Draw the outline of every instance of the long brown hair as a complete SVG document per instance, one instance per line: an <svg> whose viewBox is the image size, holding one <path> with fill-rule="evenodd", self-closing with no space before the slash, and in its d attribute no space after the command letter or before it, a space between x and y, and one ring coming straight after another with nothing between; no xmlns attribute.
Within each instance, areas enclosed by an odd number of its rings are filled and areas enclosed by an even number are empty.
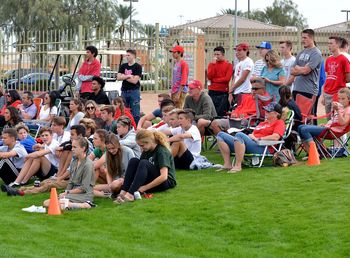
<svg viewBox="0 0 350 258"><path fill-rule="evenodd" d="M124 114L125 116L125 108L124 101L122 97L116 97L118 98L114 99L114 103L112 104L117 105L117 103L119 104L119 108L121 112L122 117Z"/></svg>
<svg viewBox="0 0 350 258"><path fill-rule="evenodd" d="M107 173L113 178L117 176L121 177L123 173L122 162L123 155L121 146L119 141L116 135L110 132L106 138L105 145L110 144L114 146L114 147L118 149L116 155L111 154L107 149L106 153Z"/></svg>
<svg viewBox="0 0 350 258"><path fill-rule="evenodd" d="M143 129L142 129L137 133L136 137L136 141L139 141L145 143L149 143L153 142L154 143L159 144L165 147L169 150L170 150L169 143L168 145L167 137L161 132L153 132L149 130Z"/></svg>
<svg viewBox="0 0 350 258"><path fill-rule="evenodd" d="M74 98L69 101L71 101L76 105L77 105L78 112L82 112L83 110L82 102L78 99ZM74 116L74 115L72 112L70 115L70 118L73 118Z"/></svg>

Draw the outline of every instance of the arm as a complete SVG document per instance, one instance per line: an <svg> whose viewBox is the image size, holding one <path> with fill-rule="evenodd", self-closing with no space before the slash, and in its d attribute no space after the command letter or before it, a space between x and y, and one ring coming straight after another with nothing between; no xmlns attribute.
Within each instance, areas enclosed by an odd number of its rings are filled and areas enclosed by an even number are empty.
<svg viewBox="0 0 350 258"><path fill-rule="evenodd" d="M148 114L144 116L142 116L138 123L137 128L137 130L140 130L142 127L145 121L151 121L156 118L153 114L154 113L149 113L151 114Z"/></svg>
<svg viewBox="0 0 350 258"><path fill-rule="evenodd" d="M160 170L160 175L152 181L146 185L142 186L139 188L139 192L143 193L144 192L157 186L166 181L168 177L168 167L162 167Z"/></svg>
<svg viewBox="0 0 350 258"><path fill-rule="evenodd" d="M17 156L17 152L13 150L9 152L0 152L0 159L4 159L13 157Z"/></svg>
<svg viewBox="0 0 350 258"><path fill-rule="evenodd" d="M189 133L184 133L182 134L178 134L173 136L168 139L168 142L178 142L183 140L187 138L192 138L192 135Z"/></svg>
<svg viewBox="0 0 350 258"><path fill-rule="evenodd" d="M230 63L228 67L227 67L225 75L223 77L219 77L213 78L212 82L219 83L226 83L230 82L230 81L232 77L233 72L233 68L231 64Z"/></svg>
<svg viewBox="0 0 350 258"><path fill-rule="evenodd" d="M307 65L303 67L296 65L295 67L291 68L291 75L297 76L300 75L306 75L308 74L313 70Z"/></svg>
<svg viewBox="0 0 350 258"><path fill-rule="evenodd" d="M117 79L118 81L122 81L127 79L130 78L130 75L127 75L120 73L117 74Z"/></svg>
<svg viewBox="0 0 350 258"><path fill-rule="evenodd" d="M285 76L279 76L278 80L274 81L267 78L264 78L265 82L272 83L270 84L276 85L278 86L283 85L283 84L285 80Z"/></svg>
<svg viewBox="0 0 350 258"><path fill-rule="evenodd" d="M195 115L195 120L197 120L201 118L206 120L210 120L213 118L209 115L211 114L211 110L210 101L209 99L205 99L202 104L203 106L203 110L202 114L198 115ZM208 95L205 97L210 98Z"/></svg>
<svg viewBox="0 0 350 258"><path fill-rule="evenodd" d="M274 133L271 135L266 136L259 138L255 137L254 134L249 134L248 136L255 141L264 140L278 141L281 137L278 133Z"/></svg>
<svg viewBox="0 0 350 258"><path fill-rule="evenodd" d="M294 82L295 76L291 74L288 79L288 80L285 81L284 84L289 86L290 85Z"/></svg>
<svg viewBox="0 0 350 258"><path fill-rule="evenodd" d="M101 158L95 161L94 162L94 168L95 170L101 168L101 167L105 162L105 156L104 154Z"/></svg>
<svg viewBox="0 0 350 258"><path fill-rule="evenodd" d="M208 67L208 71L207 74L208 80L212 81L215 77L215 74L214 63L209 63Z"/></svg>
<svg viewBox="0 0 350 258"><path fill-rule="evenodd" d="M350 81L350 73L346 73L345 75L345 79L348 84Z"/></svg>
<svg viewBox="0 0 350 258"><path fill-rule="evenodd" d="M42 150L36 151L31 153L26 156L26 158L36 158L41 157L47 154L51 153L52 152L48 149L44 149Z"/></svg>
<svg viewBox="0 0 350 258"><path fill-rule="evenodd" d="M132 75L126 80L129 82L133 84L138 84L136 83L140 80L140 76L138 75Z"/></svg>

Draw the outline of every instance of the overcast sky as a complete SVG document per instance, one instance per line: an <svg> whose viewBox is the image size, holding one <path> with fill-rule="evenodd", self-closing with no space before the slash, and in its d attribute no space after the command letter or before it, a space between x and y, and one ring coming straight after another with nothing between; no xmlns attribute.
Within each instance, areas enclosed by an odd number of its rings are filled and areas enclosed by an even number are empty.
<svg viewBox="0 0 350 258"><path fill-rule="evenodd" d="M236 0L177 0L173 1L167 0L138 0L138 2L133 3L138 13L135 17L143 23L149 23L153 24L159 22L161 26L172 25L177 25L181 23L184 23L189 20L196 20L215 16L222 9L230 8L234 9ZM341 10L350 10L350 0L293 0L298 6L298 11L304 15L307 19L308 24L310 28L315 28L333 24L346 21L346 13L342 13ZM274 0L250 0L251 9L259 9L263 10L266 6L271 6ZM248 0L237 0L238 4L238 10L247 11L248 5ZM119 1L119 3L127 4L129 3L123 1Z"/></svg>

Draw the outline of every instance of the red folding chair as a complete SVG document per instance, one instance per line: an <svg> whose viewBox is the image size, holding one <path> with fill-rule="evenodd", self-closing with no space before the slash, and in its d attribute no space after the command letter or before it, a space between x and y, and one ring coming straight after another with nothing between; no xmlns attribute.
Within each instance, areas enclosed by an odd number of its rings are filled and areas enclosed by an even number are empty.
<svg viewBox="0 0 350 258"><path fill-rule="evenodd" d="M313 107L315 103L316 99L316 96L311 97L313 98L308 98L300 94L297 94L296 97L295 101L300 110L302 114L302 123L306 124L310 120L314 118L314 117L312 113Z"/></svg>
<svg viewBox="0 0 350 258"><path fill-rule="evenodd" d="M341 137L345 135L349 132L350 132L350 122L342 131L338 132L334 131L335 130L331 128L333 127L327 128L316 138L315 137L315 142L321 155L326 159L328 158L333 159L342 151L344 155L350 155L350 152L347 146L348 143L350 138L348 135L345 140L346 141L342 141ZM331 142L331 146L327 147L324 143L325 140L330 140Z"/></svg>

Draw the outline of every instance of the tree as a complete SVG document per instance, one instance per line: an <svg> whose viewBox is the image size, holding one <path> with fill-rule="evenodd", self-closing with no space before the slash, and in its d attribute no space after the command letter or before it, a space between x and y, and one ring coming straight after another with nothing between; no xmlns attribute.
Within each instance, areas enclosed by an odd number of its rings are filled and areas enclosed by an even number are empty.
<svg viewBox="0 0 350 258"><path fill-rule="evenodd" d="M299 13L297 4L296 4L291 0L274 0L272 6L266 7L265 10L265 22L272 24L283 26L283 27L288 26L294 26L302 29L303 28L307 27L307 20L303 15Z"/></svg>
<svg viewBox="0 0 350 258"><path fill-rule="evenodd" d="M256 9L251 11L249 17L250 19L260 21L265 23L277 25L285 27L286 26L294 26L299 28L303 28L307 27L307 20L298 10L298 6L291 0L274 0L272 6L268 6L263 10ZM235 10L229 8L227 9L222 9L221 12L223 14L230 14L235 15ZM243 17L248 18L248 12L237 11L237 15Z"/></svg>

